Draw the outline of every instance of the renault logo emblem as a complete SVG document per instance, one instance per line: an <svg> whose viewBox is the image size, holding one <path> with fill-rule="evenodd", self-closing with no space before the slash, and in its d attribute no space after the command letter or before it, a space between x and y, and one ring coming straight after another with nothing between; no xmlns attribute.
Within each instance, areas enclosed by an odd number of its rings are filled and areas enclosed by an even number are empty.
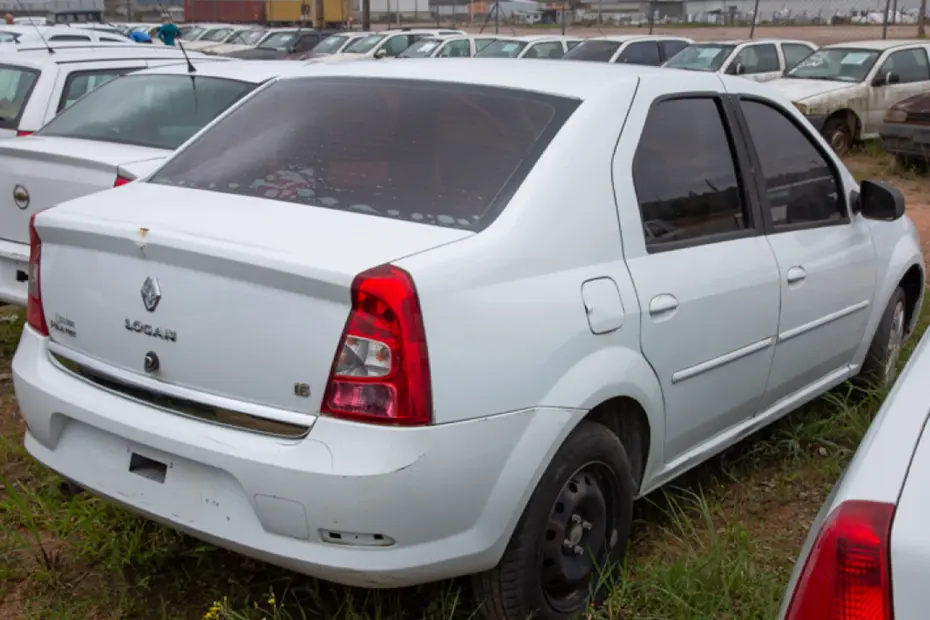
<svg viewBox="0 0 930 620"><path fill-rule="evenodd" d="M149 276L145 280L141 290L141 295L145 308L150 312L154 312L160 302L161 296L160 288L157 280L155 277Z"/></svg>
<svg viewBox="0 0 930 620"><path fill-rule="evenodd" d="M30 201L30 195L27 189L21 185L16 185L14 188L12 193L14 202L19 209L23 210L29 207Z"/></svg>

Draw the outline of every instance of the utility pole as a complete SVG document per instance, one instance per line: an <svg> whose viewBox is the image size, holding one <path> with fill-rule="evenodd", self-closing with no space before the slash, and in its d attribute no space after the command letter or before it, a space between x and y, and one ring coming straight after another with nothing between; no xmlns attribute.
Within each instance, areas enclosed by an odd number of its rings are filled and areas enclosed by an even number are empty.
<svg viewBox="0 0 930 620"><path fill-rule="evenodd" d="M362 30L367 32L371 30L371 13L370 0L361 0L362 12Z"/></svg>
<svg viewBox="0 0 930 620"><path fill-rule="evenodd" d="M920 7L920 12L918 18L918 29L917 34L918 38L926 38L925 25L925 18L927 11L927 0L921 0Z"/></svg>

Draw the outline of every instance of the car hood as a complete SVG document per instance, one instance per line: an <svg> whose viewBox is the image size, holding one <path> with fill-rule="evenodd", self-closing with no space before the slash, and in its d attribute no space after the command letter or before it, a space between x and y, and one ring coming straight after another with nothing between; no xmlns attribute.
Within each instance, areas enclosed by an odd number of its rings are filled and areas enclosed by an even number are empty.
<svg viewBox="0 0 930 620"><path fill-rule="evenodd" d="M786 78L780 78L767 83L773 87L782 95L794 102L799 102L807 99L858 87L858 83L841 82L826 80Z"/></svg>

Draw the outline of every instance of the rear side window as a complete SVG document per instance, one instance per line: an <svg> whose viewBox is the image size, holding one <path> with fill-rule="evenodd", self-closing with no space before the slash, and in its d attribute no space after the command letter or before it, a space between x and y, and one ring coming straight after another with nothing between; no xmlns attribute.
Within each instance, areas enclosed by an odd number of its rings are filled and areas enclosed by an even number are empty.
<svg viewBox="0 0 930 620"><path fill-rule="evenodd" d="M575 60L599 62L609 62L620 46L620 42L589 40L583 42L570 50L565 54L564 59L569 60Z"/></svg>
<svg viewBox="0 0 930 620"><path fill-rule="evenodd" d="M551 140L578 104L576 100L505 88L404 80L319 77L281 80L261 91L170 160L150 182L289 202L471 230L483 229L496 217Z"/></svg>
<svg viewBox="0 0 930 620"><path fill-rule="evenodd" d="M128 68L111 69L96 71L73 72L67 77L59 105L58 112L68 107L86 94L108 82L114 78L130 71L140 69L145 67Z"/></svg>
<svg viewBox="0 0 930 620"><path fill-rule="evenodd" d="M533 45L527 50L523 57L528 58L557 59L564 57L564 50L561 42L547 42Z"/></svg>
<svg viewBox="0 0 930 620"><path fill-rule="evenodd" d="M7 129L16 129L25 106L39 77L39 72L34 70L6 65L0 65L0 128Z"/></svg>
<svg viewBox="0 0 930 620"><path fill-rule="evenodd" d="M93 91L52 119L37 135L68 137L174 150L245 94L254 88L253 84L225 79L183 75L145 74L122 76Z"/></svg>
<svg viewBox="0 0 930 620"><path fill-rule="evenodd" d="M653 41L631 42L621 53L616 62L652 66L657 66L661 63L657 43Z"/></svg>
<svg viewBox="0 0 930 620"><path fill-rule="evenodd" d="M735 57L728 70L729 73L735 73L737 65L741 65L745 74L753 74L769 72L774 72L779 70L779 62L776 48L774 44L763 44L761 45L750 45L743 48Z"/></svg>
<svg viewBox="0 0 930 620"><path fill-rule="evenodd" d="M715 98L689 98L662 101L654 105L647 118L634 159L633 168L634 185L640 207L647 249L654 250L670 242L694 242L698 240L724 240L751 227L744 192L740 184L738 167L720 103Z"/></svg>

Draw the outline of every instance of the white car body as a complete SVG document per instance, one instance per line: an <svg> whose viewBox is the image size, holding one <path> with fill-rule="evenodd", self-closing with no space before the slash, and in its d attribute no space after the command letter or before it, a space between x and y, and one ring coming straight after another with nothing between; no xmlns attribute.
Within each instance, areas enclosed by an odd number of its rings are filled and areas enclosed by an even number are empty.
<svg viewBox="0 0 930 620"><path fill-rule="evenodd" d="M849 127L854 140L876 139L884 116L890 106L907 97L927 91L930 87L930 44L920 40L880 40L854 42L824 46L823 51L851 49L863 52L862 57L873 51L876 57L860 81L848 81L786 77L772 81L770 85L791 101L821 129L832 119L842 119ZM908 81L877 85L873 84L880 75L886 72L894 73L895 59L915 54L914 59L922 59L923 67ZM794 71L801 71L804 67L796 67Z"/></svg>
<svg viewBox="0 0 930 620"><path fill-rule="evenodd" d="M327 57L330 62L334 62L372 58L387 58L396 56L402 52L419 39L436 36L457 35L465 35L465 31L450 29L417 29L390 30L368 33L370 37L378 42L362 53L350 51L353 47L369 37L363 37L354 40L345 47L338 53Z"/></svg>
<svg viewBox="0 0 930 620"><path fill-rule="evenodd" d="M923 295L925 269L914 225L897 210L887 221L874 219L876 202L859 199L859 183L790 103L748 79L651 67L478 59L316 64L267 84L191 139L148 179L60 205L34 216L29 318L13 362L13 379L31 455L76 484L198 538L316 577L357 586L395 587L481 572L502 618L525 620L540 597L529 599L535 572L516 584L513 576L542 566L531 531L538 532L540 553L571 549L569 561L591 562L578 542L594 526L557 503L548 489L571 488L575 465L616 453L629 526L634 500L860 372L889 300L904 286L912 331ZM714 167L720 162L677 132L708 120L676 112L672 137L657 154L643 128L665 129L652 113L681 98L712 112L727 159L771 154L771 144L754 145L723 109L737 97L778 115L824 163L833 223L771 230L755 193L746 194L759 214L742 233L657 248L643 234L643 220L634 169L655 175L653 186L670 185L662 156ZM396 212L329 196L334 183L388 193L381 179L397 184ZM300 122L322 124L333 135L311 132L327 154L270 162L267 149L304 148ZM530 145L513 143L502 170L485 141L522 132L531 115L545 124ZM466 211L444 211L466 187L483 187L476 225ZM621 554L630 529L596 524L602 545ZM549 511L571 518L571 537L548 536ZM241 183L211 178L232 167L244 174ZM500 118L475 102L482 96L504 107ZM725 163L747 180L761 168ZM280 114L276 123L255 127L270 108ZM407 117L403 136L384 122ZM809 180L775 190L806 192ZM288 185L317 180L317 193ZM701 172L693 180L720 192ZM434 122L443 137L421 131ZM575 604L586 608L587 584Z"/></svg>
<svg viewBox="0 0 930 620"><path fill-rule="evenodd" d="M792 67L792 55L795 63L804 57L793 52L805 48L811 53L818 49L816 44L806 41L773 38L738 41L702 41L696 42L665 63L667 67L695 70L710 70L731 75L737 75L758 82L768 82L781 77L784 72ZM693 54L698 49L702 59L706 54L708 64L704 66L693 65L685 66L681 64L688 54Z"/></svg>
<svg viewBox="0 0 930 620"><path fill-rule="evenodd" d="M7 117L0 121L0 139L31 134L51 119L68 103L66 94L73 81L86 77L91 82L137 70L160 65L183 62L184 56L180 50L127 43L123 45L110 44L99 46L76 44L58 44L53 46L55 53L50 55L43 46L35 47L18 46L8 53L0 45L0 72L10 76L6 83L0 82L0 89L9 89L9 92L0 91L0 100L12 96L18 103L17 110L3 115L4 109L0 103L0 116ZM192 53L191 58L195 60L228 60ZM27 76L37 76L31 86L25 80ZM13 84L13 75L17 81ZM88 84L89 89L95 84Z"/></svg>
<svg viewBox="0 0 930 620"><path fill-rule="evenodd" d="M495 35L495 40L475 55L480 58L492 53L498 54L497 50L500 49L500 53L507 53L511 58L557 59L562 57L568 51L585 40L579 37L552 35L536 35L507 37ZM510 55L510 47L516 54ZM498 55L486 57L503 57Z"/></svg>
<svg viewBox="0 0 930 620"><path fill-rule="evenodd" d="M61 202L112 187L117 181L124 182L144 176L156 168L172 152L163 148L97 140L52 136L44 136L40 135L0 141L0 302L23 306L26 302L26 287L22 278L28 258L27 226L30 215ZM255 84L275 76L291 65L241 61L211 62L196 61L197 77L214 77ZM175 63L147 70L142 75L187 75L186 65ZM28 197L26 205L17 202L17 192Z"/></svg>
<svg viewBox="0 0 930 620"><path fill-rule="evenodd" d="M679 51L694 41L690 38L661 35L616 35L614 36L592 37L585 40L566 54L565 60L577 60L619 63L647 64L653 66L658 66L672 57ZM643 56L651 57L650 62L644 62Z"/></svg>
<svg viewBox="0 0 930 620"><path fill-rule="evenodd" d="M861 593L860 601L847 600L845 608L860 613L846 617L920 620L926 618L930 600L927 584L930 577L930 542L925 519L930 509L930 496L927 492L930 467L930 430L927 425L930 402L927 379L930 369L930 336L925 334L872 423L855 454L816 517L787 587L779 619L827 617L843 606L844 600L835 592ZM857 568L841 570L853 563Z"/></svg>

